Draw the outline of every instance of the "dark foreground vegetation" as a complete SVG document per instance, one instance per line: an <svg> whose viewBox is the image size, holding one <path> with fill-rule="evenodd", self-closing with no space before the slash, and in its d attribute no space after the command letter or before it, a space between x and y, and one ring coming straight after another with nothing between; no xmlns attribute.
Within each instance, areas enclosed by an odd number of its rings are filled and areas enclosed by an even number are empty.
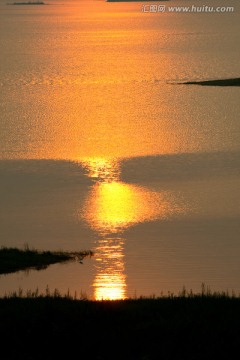
<svg viewBox="0 0 240 360"><path fill-rule="evenodd" d="M196 81L180 83L181 84L193 85L210 86L240 86L240 78L233 78L229 79L212 80L204 81Z"/></svg>
<svg viewBox="0 0 240 360"><path fill-rule="evenodd" d="M27 247L23 250L15 248L8 248L2 247L0 250L0 274L5 274L22 270L34 268L39 270L44 269L49 265L54 263L63 262L71 260L77 260L81 262L84 257L89 255L91 256L94 254L90 251L74 252L60 252L42 251L32 250Z"/></svg>
<svg viewBox="0 0 240 360"><path fill-rule="evenodd" d="M233 359L237 358L234 354L239 354L240 332L240 298L229 297L224 295L209 295L183 296L154 299L144 299L116 301L102 301L74 300L68 297L51 296L22 298L18 296L0 299L0 324L1 360L22 359L26 360L59 359L134 360L165 360L170 359L183 360Z"/></svg>

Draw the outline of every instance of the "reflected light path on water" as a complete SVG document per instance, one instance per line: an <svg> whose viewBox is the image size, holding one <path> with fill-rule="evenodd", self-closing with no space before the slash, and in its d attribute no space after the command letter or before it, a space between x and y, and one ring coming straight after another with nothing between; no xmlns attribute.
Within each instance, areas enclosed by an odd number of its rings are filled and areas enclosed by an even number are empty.
<svg viewBox="0 0 240 360"><path fill-rule="evenodd" d="M176 212L182 211L175 204L172 196L167 192L155 192L143 187L127 184L120 181L120 163L114 160L108 160L101 158L95 158L93 159L88 159L82 163L87 170L88 176L95 180L86 200L83 209L82 217L97 234L96 246L94 250L96 262L96 274L93 282L94 292L94 297L96 300L107 299L123 299L127 297L127 277L124 260L125 256L124 249L124 245L126 240L124 236L124 230L136 224L161 218L166 218Z"/></svg>
<svg viewBox="0 0 240 360"><path fill-rule="evenodd" d="M122 237L117 237L112 236L104 238L98 240L96 248L94 249L97 263L96 268L96 275L93 283L94 291L94 297L96 300L109 299L109 300L124 299L126 298L126 277L124 259L124 247L125 239Z"/></svg>

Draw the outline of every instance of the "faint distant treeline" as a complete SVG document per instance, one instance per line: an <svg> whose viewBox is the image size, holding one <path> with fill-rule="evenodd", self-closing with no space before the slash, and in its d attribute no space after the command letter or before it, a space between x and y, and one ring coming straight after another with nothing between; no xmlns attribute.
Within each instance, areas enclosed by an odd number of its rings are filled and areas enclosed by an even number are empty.
<svg viewBox="0 0 240 360"><path fill-rule="evenodd" d="M33 2L29 1L30 2L19 2L9 3L6 5L48 5L42 1L37 1Z"/></svg>

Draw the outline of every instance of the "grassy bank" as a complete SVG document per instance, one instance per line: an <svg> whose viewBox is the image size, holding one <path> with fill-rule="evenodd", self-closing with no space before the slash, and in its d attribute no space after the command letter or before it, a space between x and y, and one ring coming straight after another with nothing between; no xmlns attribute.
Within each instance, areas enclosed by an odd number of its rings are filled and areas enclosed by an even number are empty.
<svg viewBox="0 0 240 360"><path fill-rule="evenodd" d="M68 359L73 356L78 359L144 360L177 359L226 359L233 358L234 351L238 352L240 336L240 298L232 298L225 296L203 296L199 295L188 297L184 296L155 299L146 299L115 301L95 301L74 300L67 298L49 296L33 298L22 298L16 297L0 299L0 323L1 359L5 360L18 359L55 359L64 357Z"/></svg>
<svg viewBox="0 0 240 360"><path fill-rule="evenodd" d="M91 256L94 254L90 251L72 252L57 252L45 251L31 250L28 248L22 250L15 248L8 248L2 247L0 250L0 274L5 274L18 271L32 268L39 269L44 269L51 264L73 260L77 260L81 262L85 256Z"/></svg>

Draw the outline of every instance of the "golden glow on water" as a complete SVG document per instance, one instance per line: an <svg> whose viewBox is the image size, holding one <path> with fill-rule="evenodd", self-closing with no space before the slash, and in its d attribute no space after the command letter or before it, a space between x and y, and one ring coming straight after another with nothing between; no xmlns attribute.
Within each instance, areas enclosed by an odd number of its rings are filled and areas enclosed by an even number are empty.
<svg viewBox="0 0 240 360"><path fill-rule="evenodd" d="M164 219L177 212L182 211L175 203L173 196L167 192L155 192L143 187L124 183L119 180L120 172L120 166L117 161L109 160L101 158L93 158L83 161L83 165L88 169L88 176L95 180L83 207L82 217L99 236L96 246L94 250L96 262L96 275L93 283L95 299L114 299L125 298L127 289L124 262L124 240L123 232L129 227L142 222L149 221L161 218Z"/></svg>
<svg viewBox="0 0 240 360"><path fill-rule="evenodd" d="M23 175L15 177L16 196L8 196L6 185L2 186L5 195L2 201L4 241L19 244L28 240L38 244L75 246L75 237L85 240L83 234L90 235L89 225L97 238L95 246L96 272L93 284L96 298L123 298L128 293L126 276L136 269L130 263L125 271L125 231L138 223L168 218L184 210L181 206L180 193L198 208L199 223L188 218L190 227L186 234L178 237L178 226L170 224L166 240L172 241L173 250L178 240L187 257L178 257L182 270L200 243L198 259L211 238L216 234L216 245L229 238L232 243L236 233L235 228L226 225L226 234L218 228L218 219L236 219L235 213L239 207L237 203L239 192L237 173L231 166L236 161L226 162L221 173L217 167L207 175L207 165L200 161L193 177L187 161L181 173L181 165L175 170L167 160L164 166L166 177L161 177L162 168L156 167L156 182L145 168L137 167L151 188L121 182L119 162L108 158L130 158L151 155L191 153L195 160L194 153L239 151L239 93L233 89L173 85L172 83L202 79L224 78L227 73L234 75L239 72L239 63L236 56L239 26L237 16L229 17L228 31L232 28L231 41L221 21L210 22L208 15L197 22L194 17L177 14L166 14L160 17L153 14L143 14L138 3L120 3L110 4L103 1L66 1L61 6L30 7L27 11L5 6L1 15L1 88L0 159L29 159L76 160L91 157L82 163L94 183L88 192L83 206L86 187L80 181L75 185L75 172L68 178L68 168L57 161L53 167L67 172L59 180L46 161L46 167L33 164L34 176L24 170L23 165L16 165ZM205 268L222 277L223 262L214 253ZM80 192L79 215L86 223L86 229L80 224L72 229L72 215L75 211L78 188ZM151 265L152 258L146 260L144 266L155 269L151 272L158 277L163 268L160 252ZM150 245L144 241L147 227L141 226L143 232L138 238L138 229L130 235L144 250ZM171 259L165 263L164 273L174 273ZM198 229L203 218L207 218L206 235ZM152 224L153 240L160 237L158 225ZM161 190L161 183L168 189L168 178L175 193ZM221 272L214 269L214 258ZM188 246L189 239L194 239L194 245ZM175 280L183 279L177 271ZM2 179L8 184L8 175ZM140 257L140 248L135 255Z"/></svg>
<svg viewBox="0 0 240 360"><path fill-rule="evenodd" d="M166 200L164 195L150 191L139 186L131 185L114 181L109 183L98 183L94 185L90 193L84 210L85 214L85 219L93 229L101 233L115 233L123 230L132 225L145 221L153 220L160 217L165 218L171 213L171 204Z"/></svg>
<svg viewBox="0 0 240 360"><path fill-rule="evenodd" d="M119 179L120 171L119 163L117 160L95 157L97 158L91 158L84 160L82 160L82 165L86 168L88 176L98 181L109 182L115 181Z"/></svg>
<svg viewBox="0 0 240 360"><path fill-rule="evenodd" d="M124 239L116 237L118 238L107 238L98 240L98 244L95 250L96 254L97 270L96 276L93 283L94 289L94 296L96 300L108 299L111 300L122 299L126 298L126 279L124 263Z"/></svg>
<svg viewBox="0 0 240 360"><path fill-rule="evenodd" d="M227 66L232 73L238 71L238 62L228 61L224 54L221 61L212 63L212 56L205 57L206 48L213 51L212 36L205 36L202 32L202 25L195 23L197 31L189 33L189 25L179 19L179 14L168 14L176 17L173 28L167 16L158 21L158 17L142 13L138 4L121 3L109 4L103 1L90 2L86 1L69 2L71 4L45 9L37 9L39 16L37 32L35 18L27 13L15 18L12 26L12 9L4 9L3 41L1 51L1 84L3 88L0 158L45 159L68 159L75 160L84 156L95 157L128 157L199 151L235 150L239 149L238 122L236 107L238 103L238 94L232 95L230 100L222 102L222 89L214 89L214 96L219 97L219 111L215 111L217 100L211 101L212 89L172 86L173 81L220 77L225 76ZM232 119L230 128L225 120L226 115ZM223 37L219 36L217 48L222 44ZM16 42L16 32L21 40ZM28 9L33 15L36 9ZM187 50L191 49L191 60ZM205 41L199 41L203 35ZM201 52L199 45L204 45ZM25 15L28 21L23 21ZM212 33L210 26L208 34Z"/></svg>
<svg viewBox="0 0 240 360"><path fill-rule="evenodd" d="M87 200L84 208L83 217L100 236L94 250L96 262L96 274L93 282L94 294L94 299L99 300L106 299L111 300L122 299L126 298L126 279L124 261L124 239L120 236L116 235L120 225L126 222L126 210L123 203L127 198L121 185L118 181L120 173L120 168L119 163L115 160L111 160L103 158L90 158L81 162L85 167L89 176L96 181L92 188Z"/></svg>

